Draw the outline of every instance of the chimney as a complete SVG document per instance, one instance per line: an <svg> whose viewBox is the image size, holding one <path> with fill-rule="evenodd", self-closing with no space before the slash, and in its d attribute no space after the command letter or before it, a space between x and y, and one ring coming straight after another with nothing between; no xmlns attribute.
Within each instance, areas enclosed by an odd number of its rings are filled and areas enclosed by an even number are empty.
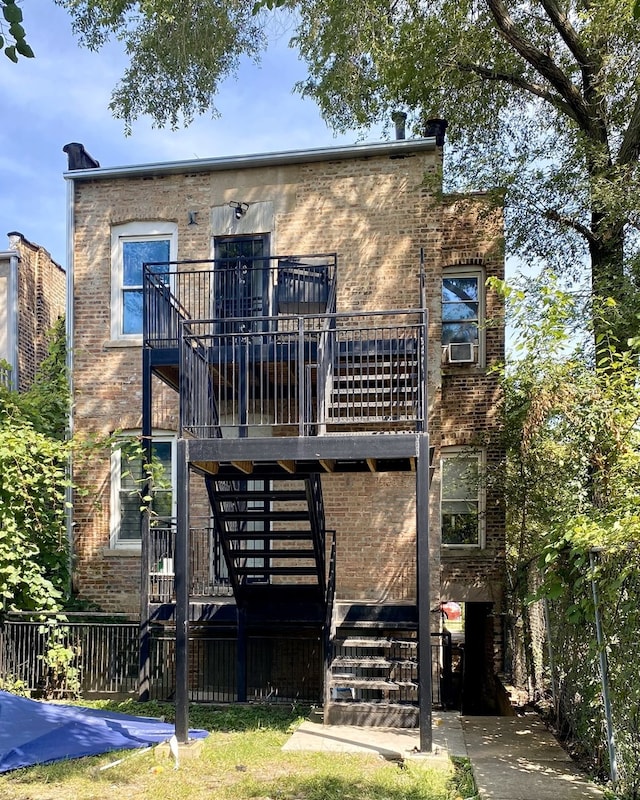
<svg viewBox="0 0 640 800"><path fill-rule="evenodd" d="M405 129L407 116L406 112L394 111L391 116L395 126L395 136L396 140L401 140L405 139Z"/></svg>
<svg viewBox="0 0 640 800"><path fill-rule="evenodd" d="M67 153L68 157L68 171L100 168L99 162L92 157L85 149L83 144L73 142L66 144L63 148L63 152Z"/></svg>
<svg viewBox="0 0 640 800"><path fill-rule="evenodd" d="M426 121L425 126L424 135L426 138L435 137L437 146L442 147L445 141L445 132L449 122L443 119L431 119Z"/></svg>

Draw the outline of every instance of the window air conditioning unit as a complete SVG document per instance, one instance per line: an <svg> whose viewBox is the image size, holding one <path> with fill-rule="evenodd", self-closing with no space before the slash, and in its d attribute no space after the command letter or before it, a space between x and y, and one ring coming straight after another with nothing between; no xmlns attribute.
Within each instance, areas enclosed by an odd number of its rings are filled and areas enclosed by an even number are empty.
<svg viewBox="0 0 640 800"><path fill-rule="evenodd" d="M475 348L473 343L469 342L461 342L453 343L454 342L447 344L447 359L449 363L473 363L475 360Z"/></svg>

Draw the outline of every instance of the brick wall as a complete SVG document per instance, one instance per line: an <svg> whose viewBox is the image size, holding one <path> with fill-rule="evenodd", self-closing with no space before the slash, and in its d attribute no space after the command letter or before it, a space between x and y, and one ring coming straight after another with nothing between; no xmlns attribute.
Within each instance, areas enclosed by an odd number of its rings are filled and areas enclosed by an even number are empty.
<svg viewBox="0 0 640 800"><path fill-rule="evenodd" d="M497 372L492 370L504 360L504 312L502 300L492 289L486 288L485 364L475 365L443 366L439 396L441 433L439 439L431 442L439 446L436 455L436 464L439 459L439 447L483 447L486 457L486 474L485 545L483 549L442 548L441 589L444 599L472 602L493 602L496 612L502 611L504 576L504 511L500 487L504 456L499 440L501 399ZM445 203L443 219L442 267L475 266L482 268L484 277L504 277L502 214L492 208L488 198L479 195L470 197L449 197ZM432 493L438 496L440 475L436 470Z"/></svg>
<svg viewBox="0 0 640 800"><path fill-rule="evenodd" d="M493 437L496 422L486 423L485 414L498 400L494 383L486 373L473 369L442 377L440 362L440 286L442 267L460 258L480 258L490 274L501 272L501 255L490 248L501 236L498 220L492 228L477 219L482 198L466 201L460 198L439 205L425 187L424 175L439 168L442 153L430 151L398 159L380 156L272 167L255 167L219 172L104 179L76 183L74 252L76 429L106 434L116 429L140 426L141 388L141 348L110 341L110 228L130 221L163 220L178 224L178 259L211 258L214 211L236 199L251 204L242 224L250 226L252 209L269 208L272 214L271 253L338 252L338 310L416 307L419 303L420 248L424 248L430 327L429 374L431 444L445 444L475 432L460 428L463 395L475 427ZM415 597L415 475L325 476L323 482L328 527L338 530L338 597L353 599L406 600ZM109 464L104 458L76 475L90 493L76 508L77 587L108 610L129 610L136 604L138 559L109 550ZM443 578L457 585L474 585L487 594L487 581L497 586L501 573L501 528L496 510L495 535L487 552L443 561ZM434 501L431 512L433 596L439 596L439 508ZM500 335L487 332L487 352L498 358ZM196 212L197 224L189 224L190 212Z"/></svg>
<svg viewBox="0 0 640 800"><path fill-rule="evenodd" d="M32 243L19 233L9 233L10 248L15 251L19 257L18 270L18 357L19 391L25 391L32 383L38 366L48 353L48 333L57 319L65 314L66 275L62 267L53 261L47 250L40 246Z"/></svg>

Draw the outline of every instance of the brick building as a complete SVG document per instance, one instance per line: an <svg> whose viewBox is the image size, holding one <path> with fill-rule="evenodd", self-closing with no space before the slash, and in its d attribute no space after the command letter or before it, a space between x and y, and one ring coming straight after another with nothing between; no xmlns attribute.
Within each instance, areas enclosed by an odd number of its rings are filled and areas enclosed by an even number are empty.
<svg viewBox="0 0 640 800"><path fill-rule="evenodd" d="M13 388L22 391L28 389L34 378L38 366L48 352L48 333L58 318L65 314L66 278L64 270L55 262L44 248L32 243L18 232L10 232L9 236L9 249L0 252L0 358L9 365L2 373L2 380Z"/></svg>
<svg viewBox="0 0 640 800"><path fill-rule="evenodd" d="M144 437L164 478L152 490L151 513L140 518L141 465L116 446L75 478L90 491L75 501L75 584L79 594L108 611L142 615L142 693L157 696L154 674L173 672L177 699L324 698L328 718L399 724L423 724L432 700L486 709L495 702L493 676L500 669L505 525L496 476L500 466L497 374L488 369L503 359L504 335L501 300L485 283L488 276L503 276L502 217L483 195L440 197L426 178L440 173L443 143L440 136L324 149L103 169L89 157L70 160L72 231L74 427L79 432ZM455 636L464 639L465 678L453 674L450 661L462 662L443 626L445 600L458 605L464 620ZM225 686L212 675L230 672Z"/></svg>

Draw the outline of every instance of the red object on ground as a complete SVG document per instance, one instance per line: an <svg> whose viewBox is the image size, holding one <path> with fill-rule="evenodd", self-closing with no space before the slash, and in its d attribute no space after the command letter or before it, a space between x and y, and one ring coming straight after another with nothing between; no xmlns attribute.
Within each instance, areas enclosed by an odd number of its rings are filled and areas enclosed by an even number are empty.
<svg viewBox="0 0 640 800"><path fill-rule="evenodd" d="M441 603L441 610L445 615L448 620L456 620L460 619L462 615L462 611L461 606L457 603L453 601L449 601Z"/></svg>

